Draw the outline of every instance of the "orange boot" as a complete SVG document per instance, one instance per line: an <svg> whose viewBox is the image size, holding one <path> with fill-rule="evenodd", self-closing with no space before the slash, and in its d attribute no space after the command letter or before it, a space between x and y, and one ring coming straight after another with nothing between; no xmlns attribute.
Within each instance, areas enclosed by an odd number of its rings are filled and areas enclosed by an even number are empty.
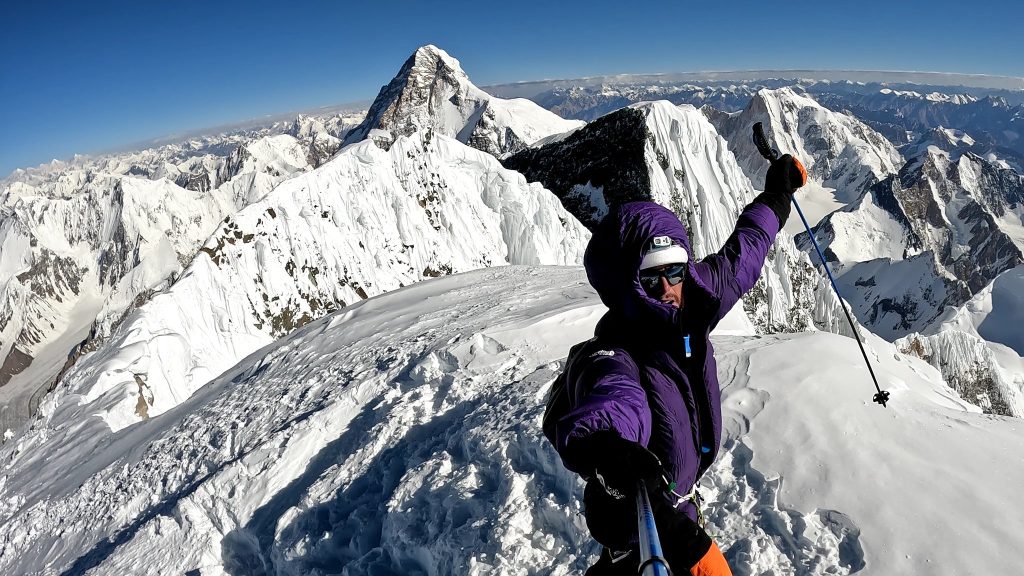
<svg viewBox="0 0 1024 576"><path fill-rule="evenodd" d="M711 546L702 558L690 570L691 576L732 576L732 573L725 558L715 542L712 541Z"/></svg>

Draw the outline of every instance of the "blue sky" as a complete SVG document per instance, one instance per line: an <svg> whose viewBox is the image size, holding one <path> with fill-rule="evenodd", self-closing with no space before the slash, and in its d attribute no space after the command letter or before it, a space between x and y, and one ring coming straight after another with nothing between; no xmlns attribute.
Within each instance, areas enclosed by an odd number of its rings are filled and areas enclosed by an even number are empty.
<svg viewBox="0 0 1024 576"><path fill-rule="evenodd" d="M80 153L93 153L153 138L270 115L372 98L417 47L432 42L456 57L477 85L604 74L753 69L850 69L935 71L1024 76L1024 46L1018 26L1024 19L1024 8L1014 3L932 1L923 9L918 3L885 1L840 2L653 2L557 1L458 2L222 1L9 1L0 6L0 178L14 169Z"/></svg>

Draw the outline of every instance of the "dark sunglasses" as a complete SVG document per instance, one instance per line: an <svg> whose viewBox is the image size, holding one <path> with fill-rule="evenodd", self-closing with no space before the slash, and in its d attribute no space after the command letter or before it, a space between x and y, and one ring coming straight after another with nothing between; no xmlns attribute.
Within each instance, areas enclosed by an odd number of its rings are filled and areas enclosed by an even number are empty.
<svg viewBox="0 0 1024 576"><path fill-rule="evenodd" d="M686 264L675 264L660 270L651 270L641 271L639 277L640 282L643 287L648 290L656 288L660 283L660 278L664 277L669 284L674 286L682 282L685 276L686 268Z"/></svg>

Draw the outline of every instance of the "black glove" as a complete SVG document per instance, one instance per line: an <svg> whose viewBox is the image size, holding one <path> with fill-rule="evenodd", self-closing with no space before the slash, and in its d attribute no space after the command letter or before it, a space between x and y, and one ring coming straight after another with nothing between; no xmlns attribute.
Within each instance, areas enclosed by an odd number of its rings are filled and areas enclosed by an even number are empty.
<svg viewBox="0 0 1024 576"><path fill-rule="evenodd" d="M798 160L789 154L785 154L772 162L767 172L765 180L764 191L773 194L782 194L791 195L806 183L806 170Z"/></svg>
<svg viewBox="0 0 1024 576"><path fill-rule="evenodd" d="M780 228L785 225L791 210L791 200L795 191L806 183L806 170L800 162L788 153L771 163L766 175L764 187L764 192L755 198L754 203L766 204L776 215L780 224Z"/></svg>
<svg viewBox="0 0 1024 576"><path fill-rule="evenodd" d="M650 490L662 485L664 481L662 464L656 455L638 443L623 439L614 432L604 431L595 433L580 441L579 449L581 459L592 464L594 471L594 479L602 485L607 493L616 498L622 498L635 495L637 480L644 480Z"/></svg>

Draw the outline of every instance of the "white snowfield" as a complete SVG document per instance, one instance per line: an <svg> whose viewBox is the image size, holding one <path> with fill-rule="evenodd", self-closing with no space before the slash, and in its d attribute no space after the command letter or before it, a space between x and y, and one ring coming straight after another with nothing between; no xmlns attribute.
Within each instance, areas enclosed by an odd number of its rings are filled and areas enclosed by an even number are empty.
<svg viewBox="0 0 1024 576"><path fill-rule="evenodd" d="M505 266L425 281L342 309L251 355L175 408L122 430L89 448L40 453L9 442L0 448L6 470L0 482L0 572L7 574L466 574L475 575L580 574L597 555L580 514L581 483L564 469L539 430L547 391L570 345L588 337L604 309L579 267ZM759 337L736 335L741 322L730 319L724 327L733 336L715 336L725 410L726 448L703 482L711 529L737 574L1018 574L1021 519L1024 436L1019 420L983 415L943 385L936 369L876 338L868 342L878 375L893 397L887 409L871 403L872 388L853 339L820 332Z"/></svg>

